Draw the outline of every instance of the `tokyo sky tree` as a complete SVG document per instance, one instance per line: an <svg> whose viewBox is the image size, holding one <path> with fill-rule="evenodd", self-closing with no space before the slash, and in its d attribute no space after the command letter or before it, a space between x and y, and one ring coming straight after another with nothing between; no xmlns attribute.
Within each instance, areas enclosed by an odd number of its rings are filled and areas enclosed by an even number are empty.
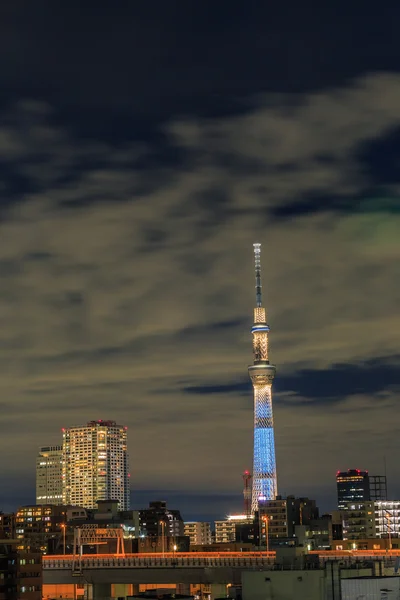
<svg viewBox="0 0 400 600"><path fill-rule="evenodd" d="M252 328L254 363L247 368L254 388L254 443L252 499L252 512L258 510L258 503L260 499L275 499L277 492L277 484L272 399L272 384L276 370L275 366L270 364L268 358L268 334L270 329L266 321L266 310L262 306L261 267L260 255L261 244L254 244L256 287L256 307L254 311L254 324Z"/></svg>

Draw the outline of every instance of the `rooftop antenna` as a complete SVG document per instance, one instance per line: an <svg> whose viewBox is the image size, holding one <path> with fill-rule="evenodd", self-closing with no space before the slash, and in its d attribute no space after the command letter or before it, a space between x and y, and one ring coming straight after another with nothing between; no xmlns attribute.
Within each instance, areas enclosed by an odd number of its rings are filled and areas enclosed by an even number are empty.
<svg viewBox="0 0 400 600"><path fill-rule="evenodd" d="M261 308L262 302L262 296L261 273L261 262L260 258L261 250L261 243L254 243L253 246L254 250L255 262L256 290L256 306Z"/></svg>

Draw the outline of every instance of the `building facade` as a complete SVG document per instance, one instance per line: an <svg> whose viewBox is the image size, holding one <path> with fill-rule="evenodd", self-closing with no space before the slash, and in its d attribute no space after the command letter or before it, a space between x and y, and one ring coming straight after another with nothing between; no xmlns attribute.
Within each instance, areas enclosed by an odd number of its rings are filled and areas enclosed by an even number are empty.
<svg viewBox="0 0 400 600"><path fill-rule="evenodd" d="M139 510L139 519L140 535L146 537L175 538L184 536L184 523L179 510L167 508L167 503L164 501L154 501L149 503L149 508L145 509Z"/></svg>
<svg viewBox="0 0 400 600"><path fill-rule="evenodd" d="M350 469L344 472L338 471L336 477L337 488L338 508L340 510L344 509L348 503L354 503L370 501L370 488L368 471L362 471L358 469Z"/></svg>
<svg viewBox="0 0 400 600"><path fill-rule="evenodd" d="M267 500L259 503L259 514L261 537L261 541L264 543L267 537L271 540L278 539L289 539L295 537L295 527L301 525L310 525L311 521L319 518L319 512L315 501L308 498L289 496L286 499L279 496L273 500Z"/></svg>
<svg viewBox="0 0 400 600"><path fill-rule="evenodd" d="M370 501L365 502L350 502L345 504L343 512L343 540L357 540L377 537L376 536L375 519L375 510L374 503Z"/></svg>
<svg viewBox="0 0 400 600"><path fill-rule="evenodd" d="M60 444L55 446L45 446L40 448L38 456L36 460L36 504L40 505L45 504L50 504L57 505L62 504L63 500L62 487L62 471L63 449Z"/></svg>
<svg viewBox="0 0 400 600"><path fill-rule="evenodd" d="M0 512L0 540L11 539L15 539L15 513L6 513Z"/></svg>
<svg viewBox="0 0 400 600"><path fill-rule="evenodd" d="M374 501L375 524L376 538L386 538L391 540L400 538L400 501ZM397 548L398 544L396 544Z"/></svg>
<svg viewBox="0 0 400 600"><path fill-rule="evenodd" d="M66 517L67 508L61 505L27 505L19 508L15 515L15 535L16 539L20 540L22 546L27 550L36 552L51 553L61 552L63 545L63 529L66 525Z"/></svg>
<svg viewBox="0 0 400 600"><path fill-rule="evenodd" d="M215 544L222 544L230 542L235 542L237 538L237 531L238 527L242 526L247 525L253 522L253 517L244 515L230 515L224 520L219 520L215 521Z"/></svg>
<svg viewBox="0 0 400 600"><path fill-rule="evenodd" d="M342 514L343 518L343 540L358 540L377 539L381 538L389 540L393 547L399 547L398 540L400 537L400 501L379 501L371 502L351 503L347 504Z"/></svg>
<svg viewBox="0 0 400 600"><path fill-rule="evenodd" d="M40 552L28 552L18 548L18 542L9 540L0 540L0 600L16 600L20 599L33 600L42 600L42 565Z"/></svg>
<svg viewBox="0 0 400 600"><path fill-rule="evenodd" d="M251 508L253 515L258 509L258 503L260 499L273 500L277 495L277 481L275 449L273 411L272 406L272 385L276 369L269 361L269 353L268 334L270 329L267 323L266 311L262 304L261 269L260 255L261 249L261 244L254 244L256 287L256 306L254 310L254 323L252 328L254 364L248 367L249 375L253 385L254 395L254 440Z"/></svg>
<svg viewBox="0 0 400 600"><path fill-rule="evenodd" d="M191 545L207 545L211 544L212 540L211 535L211 528L209 522L184 522L184 535L189 536Z"/></svg>
<svg viewBox="0 0 400 600"><path fill-rule="evenodd" d="M130 491L128 467L127 438L127 428L116 424L115 421L89 421L86 426L69 427L63 430L63 468L62 472L63 490L63 504L78 506L86 508L96 508L98 500L116 499L120 510L129 510Z"/></svg>

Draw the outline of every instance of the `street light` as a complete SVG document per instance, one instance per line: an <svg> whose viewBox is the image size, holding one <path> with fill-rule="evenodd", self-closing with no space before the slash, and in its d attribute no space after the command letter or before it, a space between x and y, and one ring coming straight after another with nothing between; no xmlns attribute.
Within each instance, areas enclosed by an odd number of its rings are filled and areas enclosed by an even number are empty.
<svg viewBox="0 0 400 600"><path fill-rule="evenodd" d="M387 524L388 540L389 550L393 549L392 548L391 535L391 515L389 511L385 511L386 513Z"/></svg>
<svg viewBox="0 0 400 600"><path fill-rule="evenodd" d="M65 523L61 523L61 525L60 525L63 531L63 553L65 556L66 552L66 525Z"/></svg>
<svg viewBox="0 0 400 600"><path fill-rule="evenodd" d="M165 554L165 523L164 521L160 521L162 538L162 555L164 558Z"/></svg>
<svg viewBox="0 0 400 600"><path fill-rule="evenodd" d="M177 545L175 543L173 546L173 558L175 558L175 554L177 549Z"/></svg>

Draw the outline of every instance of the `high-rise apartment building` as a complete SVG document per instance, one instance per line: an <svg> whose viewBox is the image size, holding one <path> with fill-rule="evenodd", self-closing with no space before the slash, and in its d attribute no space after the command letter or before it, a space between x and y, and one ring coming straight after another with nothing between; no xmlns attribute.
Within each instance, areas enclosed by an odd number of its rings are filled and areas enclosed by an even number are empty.
<svg viewBox="0 0 400 600"><path fill-rule="evenodd" d="M85 426L70 427L63 430L63 470L62 474L63 486L63 504L91 508L96 508L98 500L118 500L119 510L127 510L129 506L129 484L127 442L127 428L116 424L115 421L89 421Z"/></svg>
<svg viewBox="0 0 400 600"><path fill-rule="evenodd" d="M62 462L63 454L61 445L45 446L40 448L38 456L36 460L36 505L42 505L47 504L58 505L62 504Z"/></svg>
<svg viewBox="0 0 400 600"><path fill-rule="evenodd" d="M211 534L210 522L184 522L184 535L189 536L191 545L208 545L212 543Z"/></svg>
<svg viewBox="0 0 400 600"><path fill-rule="evenodd" d="M341 510L346 508L347 503L351 502L355 503L360 502L365 502L370 500L370 491L369 476L367 471L362 471L358 469L349 469L348 471L342 472L338 471L336 477L337 487L338 509Z"/></svg>

